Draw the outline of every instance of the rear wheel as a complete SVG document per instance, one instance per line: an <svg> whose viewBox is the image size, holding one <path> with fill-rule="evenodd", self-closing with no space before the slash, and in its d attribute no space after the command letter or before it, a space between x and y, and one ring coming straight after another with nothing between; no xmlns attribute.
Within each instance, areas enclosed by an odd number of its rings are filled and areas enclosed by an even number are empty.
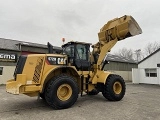
<svg viewBox="0 0 160 120"><path fill-rule="evenodd" d="M47 86L46 90L45 91L45 97L46 101L49 105L55 109L63 109L71 107L76 101L78 97L78 86L74 79L71 77L67 75L61 75L51 80Z"/></svg>
<svg viewBox="0 0 160 120"><path fill-rule="evenodd" d="M111 101L117 101L121 100L124 96L125 95L125 91L126 87L125 88L125 83L122 77L118 75L112 75L114 74L110 75L107 79L102 92L103 96L107 99Z"/></svg>

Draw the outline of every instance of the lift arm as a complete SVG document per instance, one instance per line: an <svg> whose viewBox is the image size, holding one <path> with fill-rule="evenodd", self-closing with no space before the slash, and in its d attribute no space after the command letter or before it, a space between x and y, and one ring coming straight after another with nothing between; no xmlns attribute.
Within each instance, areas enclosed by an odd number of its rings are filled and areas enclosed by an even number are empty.
<svg viewBox="0 0 160 120"><path fill-rule="evenodd" d="M132 16L125 15L125 16L111 20L101 28L99 34L98 32L99 41L100 42L98 42L92 46L93 48L92 54L94 63L96 68L101 69L103 60L106 55L117 42L118 41L122 40L129 37L137 35L142 33L142 31L138 24Z"/></svg>

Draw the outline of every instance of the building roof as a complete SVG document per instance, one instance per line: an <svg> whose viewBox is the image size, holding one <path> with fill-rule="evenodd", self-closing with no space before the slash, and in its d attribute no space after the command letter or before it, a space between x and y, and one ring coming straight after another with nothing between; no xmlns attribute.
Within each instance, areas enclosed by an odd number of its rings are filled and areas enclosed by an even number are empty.
<svg viewBox="0 0 160 120"><path fill-rule="evenodd" d="M153 55L160 51L160 48L158 49L157 50L146 57L137 64L139 64L147 59Z"/></svg>
<svg viewBox="0 0 160 120"><path fill-rule="evenodd" d="M8 39L2 38L0 38L0 49L10 50L21 51L19 49L19 45L24 46L38 47L43 48L47 48L47 45L35 43L28 42L15 40ZM61 47L53 46L53 49L56 49L61 50Z"/></svg>
<svg viewBox="0 0 160 120"><path fill-rule="evenodd" d="M15 44L18 44L18 41L15 40L5 39L4 38L0 38L0 49L5 49L6 50L7 49L7 50L15 50L15 51L21 51L19 49L18 46L15 45ZM20 41L19 41L20 42Z"/></svg>
<svg viewBox="0 0 160 120"><path fill-rule="evenodd" d="M116 55L110 54L109 54L106 56L106 60L109 61L119 62L128 63L134 63L135 65L136 61L135 60L126 58L125 57L121 57Z"/></svg>

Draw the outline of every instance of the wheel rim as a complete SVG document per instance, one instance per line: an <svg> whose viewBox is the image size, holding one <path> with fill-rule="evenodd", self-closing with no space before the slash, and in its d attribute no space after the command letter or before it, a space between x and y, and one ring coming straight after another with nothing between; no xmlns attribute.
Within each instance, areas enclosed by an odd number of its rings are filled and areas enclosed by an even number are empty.
<svg viewBox="0 0 160 120"><path fill-rule="evenodd" d="M71 97L72 93L72 89L70 85L66 84L61 84L63 85L60 85L57 91L57 95L60 100L65 101L69 99Z"/></svg>
<svg viewBox="0 0 160 120"><path fill-rule="evenodd" d="M113 86L114 93L116 94L120 94L122 90L122 86L120 82L115 82Z"/></svg>

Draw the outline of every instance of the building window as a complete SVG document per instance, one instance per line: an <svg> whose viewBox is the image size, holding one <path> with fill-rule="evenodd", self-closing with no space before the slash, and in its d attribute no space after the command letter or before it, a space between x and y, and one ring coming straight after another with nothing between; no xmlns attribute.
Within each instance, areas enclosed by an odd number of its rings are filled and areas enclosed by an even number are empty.
<svg viewBox="0 0 160 120"><path fill-rule="evenodd" d="M0 75L4 74L3 73L3 67L0 67Z"/></svg>
<svg viewBox="0 0 160 120"><path fill-rule="evenodd" d="M160 67L160 64L157 64L157 67Z"/></svg>
<svg viewBox="0 0 160 120"><path fill-rule="evenodd" d="M145 73L146 77L157 77L157 69L145 69Z"/></svg>

